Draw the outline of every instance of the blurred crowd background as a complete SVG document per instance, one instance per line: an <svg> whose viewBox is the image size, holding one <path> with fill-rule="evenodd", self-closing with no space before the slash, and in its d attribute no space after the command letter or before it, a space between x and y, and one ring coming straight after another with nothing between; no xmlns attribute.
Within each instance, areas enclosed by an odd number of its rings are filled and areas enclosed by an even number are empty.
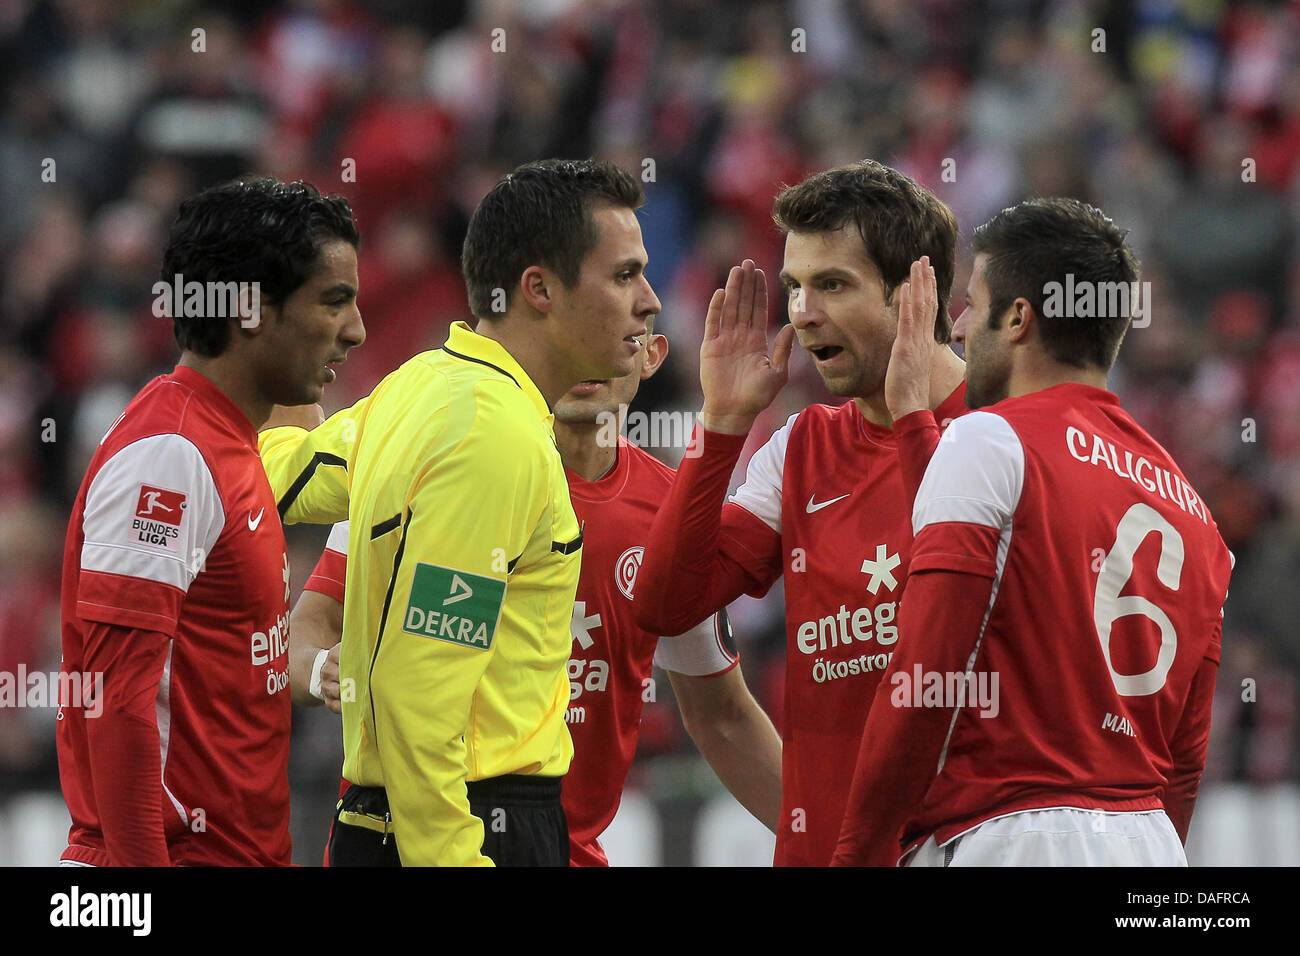
<svg viewBox="0 0 1300 956"><path fill-rule="evenodd" d="M551 156L610 158L645 179L649 200L640 217L672 355L633 408L686 412L699 409L697 355L706 302L732 264L751 256L774 278L783 246L769 213L778 185L865 156L896 166L933 190L955 210L964 235L1002 207L1032 195L1072 195L1098 204L1128 230L1152 287L1151 325L1130 331L1111 382L1126 406L1171 452L1210 507L1236 559L1205 784L1189 851L1193 862L1294 863L1300 834L1297 782L1300 643L1300 199L1300 3L1157 0L1106 3L1029 0L649 0L184 2L0 1L0 671L58 670L60 559L70 506L97 441L133 394L177 358L169 321L151 313L165 231L184 195L248 171L307 181L350 198L362 232L359 300L369 337L326 393L327 413L350 404L412 353L441 345L450 322L469 316L457 258L468 215L496 178L521 162ZM647 709L625 809L610 840L614 862L766 862L771 839L725 796L684 733L664 679ZM63 846L52 709L0 709L0 863L48 863ZM319 860L341 763L337 718L321 710L295 712L293 764L296 859ZM732 608L749 686L779 724L785 654L780 587L761 602L744 598ZM791 382L751 440L751 451L796 409L829 397L807 358L796 355ZM295 589L317 560L326 529L289 528ZM953 297L960 302L971 259L963 245ZM773 326L786 320L775 286ZM649 449L674 463L682 448Z"/></svg>

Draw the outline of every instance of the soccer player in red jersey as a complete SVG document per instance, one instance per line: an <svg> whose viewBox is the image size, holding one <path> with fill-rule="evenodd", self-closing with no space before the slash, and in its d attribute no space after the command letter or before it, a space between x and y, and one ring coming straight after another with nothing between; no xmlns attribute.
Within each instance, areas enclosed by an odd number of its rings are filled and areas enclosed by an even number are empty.
<svg viewBox="0 0 1300 956"><path fill-rule="evenodd" d="M60 708L57 738L61 783L73 822L62 863L86 865L289 865L290 859L288 761L291 705L288 689L289 565L279 514L258 454L257 429L277 404L315 403L350 349L365 340L357 296L356 227L345 199L322 196L308 184L261 179L216 186L183 202L164 254L162 280L184 291L169 309L182 355L173 373L154 379L133 399L102 440L78 492L66 539L62 588L63 672L103 674L102 708Z"/></svg>
<svg viewBox="0 0 1300 956"><path fill-rule="evenodd" d="M577 384L555 404L555 432L575 510L583 526L583 563L571 622L574 644L568 667L571 698L566 720L574 745L574 757L563 785L562 800L569 828L571 866L608 866L598 838L614 818L636 749L643 705L654 698L651 669L655 663L667 672L688 732L725 785L768 829L775 829L780 803L780 738L745 684L725 609L717 611L679 637L663 638L638 626L632 615L632 599L650 525L672 482L673 470L619 435L626 411L641 382L654 374L667 356L667 338L654 334L652 316L646 346L630 376ZM343 582L346 571L347 523L337 524L292 616L291 673L296 701L305 705L324 701L337 711L339 693L337 657L342 625Z"/></svg>
<svg viewBox="0 0 1300 956"><path fill-rule="evenodd" d="M965 344L969 406L984 409L961 418L939 442L932 416L916 402L892 406L900 418L921 422L911 440L936 448L914 502L912 564L900 615L898 649L871 708L836 863L892 863L902 857L912 865L1187 865L1183 848L1205 757L1232 557L1206 507L1170 456L1120 406L1105 381L1130 321L1138 268L1120 230L1096 208L1069 199L1035 199L1004 211L974 232L975 267L953 338Z"/></svg>
<svg viewBox="0 0 1300 956"><path fill-rule="evenodd" d="M700 357L704 406L695 457L687 456L651 532L634 604L639 624L657 633L675 634L710 609L724 606L742 593L761 595L784 573L787 651L783 737L783 791L775 864L828 866L833 856L868 708L898 640L896 613L911 550L910 505L905 472L918 484L926 458L903 458L883 391L897 324L897 293L914 261L928 255L939 277L920 383L940 422L959 415L964 409L961 362L948 347L947 291L952 282L957 227L948 207L907 177L879 163L864 161L818 174L778 195L773 216L787 234L782 279L790 298L791 329L782 329L768 355L765 281L749 260L735 269L710 305ZM811 356L829 391L852 400L837 407L814 405L793 416L751 459L744 483L725 505L728 482L754 420L784 385L794 337Z"/></svg>

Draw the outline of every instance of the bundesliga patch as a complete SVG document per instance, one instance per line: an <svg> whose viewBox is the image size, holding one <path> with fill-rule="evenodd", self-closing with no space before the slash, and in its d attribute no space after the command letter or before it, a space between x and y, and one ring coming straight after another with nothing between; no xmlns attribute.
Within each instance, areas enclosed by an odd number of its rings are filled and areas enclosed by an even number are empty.
<svg viewBox="0 0 1300 956"><path fill-rule="evenodd" d="M171 539L179 538L179 529L183 519L187 498L187 494L141 484L132 528L140 542L167 547Z"/></svg>
<svg viewBox="0 0 1300 956"><path fill-rule="evenodd" d="M405 632L481 649L490 648L500 616L506 586L505 582L455 569L419 562L416 568L402 627Z"/></svg>

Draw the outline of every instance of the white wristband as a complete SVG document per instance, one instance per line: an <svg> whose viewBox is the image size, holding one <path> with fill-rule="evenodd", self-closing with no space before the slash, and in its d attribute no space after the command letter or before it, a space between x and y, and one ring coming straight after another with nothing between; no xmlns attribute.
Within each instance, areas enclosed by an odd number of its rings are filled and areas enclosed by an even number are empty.
<svg viewBox="0 0 1300 956"><path fill-rule="evenodd" d="M310 695L323 701L324 697L321 685L323 667L329 655L329 649L320 649L314 660L308 689Z"/></svg>

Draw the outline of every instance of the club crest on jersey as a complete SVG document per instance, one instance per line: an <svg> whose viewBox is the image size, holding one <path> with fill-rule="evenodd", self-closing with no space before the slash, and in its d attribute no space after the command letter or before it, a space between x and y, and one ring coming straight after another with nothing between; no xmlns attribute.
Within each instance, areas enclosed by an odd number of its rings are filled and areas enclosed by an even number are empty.
<svg viewBox="0 0 1300 956"><path fill-rule="evenodd" d="M136 532L138 541L157 546L168 547L170 539L179 538L179 531L184 515L187 499L187 494L141 484L134 517L132 523L132 530Z"/></svg>
<svg viewBox="0 0 1300 956"><path fill-rule="evenodd" d="M490 649L500 615L505 591L505 582L455 569L419 562L416 566L402 628L405 632L478 649Z"/></svg>
<svg viewBox="0 0 1300 956"><path fill-rule="evenodd" d="M636 577L643 559L644 547L639 546L628 549L620 555L615 565L615 582L622 594L629 600L633 600Z"/></svg>

